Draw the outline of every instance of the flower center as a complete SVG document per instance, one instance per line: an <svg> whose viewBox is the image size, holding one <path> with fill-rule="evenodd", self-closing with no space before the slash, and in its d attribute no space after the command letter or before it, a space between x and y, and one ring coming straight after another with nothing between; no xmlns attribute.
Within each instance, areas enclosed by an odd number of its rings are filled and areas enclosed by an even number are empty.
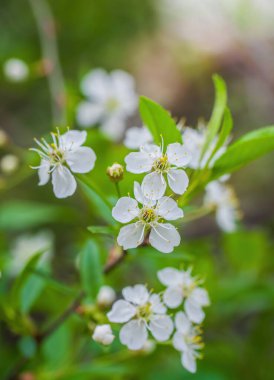
<svg viewBox="0 0 274 380"><path fill-rule="evenodd" d="M169 164L167 155L163 155L163 156L155 160L153 164L153 169L157 172L167 172L170 167L170 164Z"/></svg>
<svg viewBox="0 0 274 380"><path fill-rule="evenodd" d="M113 98L109 98L106 102L106 107L108 111L113 111L117 109L119 105L119 101L117 99Z"/></svg>
<svg viewBox="0 0 274 380"><path fill-rule="evenodd" d="M141 220L145 223L150 223L156 220L157 219L157 215L154 209L152 208L144 207L141 211L140 216L140 220Z"/></svg>
<svg viewBox="0 0 274 380"><path fill-rule="evenodd" d="M64 157L64 151L60 150L55 144L51 144L52 150L49 154L49 156L50 160L53 165L59 164L63 164L65 160Z"/></svg>
<svg viewBox="0 0 274 380"><path fill-rule="evenodd" d="M137 312L137 317L140 318L147 320L149 320L152 310L151 311L151 306L150 302L149 302L144 305L138 307Z"/></svg>

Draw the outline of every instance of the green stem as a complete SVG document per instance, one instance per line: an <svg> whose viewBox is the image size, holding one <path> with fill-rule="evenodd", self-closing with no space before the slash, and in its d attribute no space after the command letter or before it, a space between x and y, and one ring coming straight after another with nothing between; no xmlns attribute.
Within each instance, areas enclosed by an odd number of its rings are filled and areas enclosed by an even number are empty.
<svg viewBox="0 0 274 380"><path fill-rule="evenodd" d="M118 197L121 198L121 193L120 189L119 182L115 182L115 186L117 193Z"/></svg>

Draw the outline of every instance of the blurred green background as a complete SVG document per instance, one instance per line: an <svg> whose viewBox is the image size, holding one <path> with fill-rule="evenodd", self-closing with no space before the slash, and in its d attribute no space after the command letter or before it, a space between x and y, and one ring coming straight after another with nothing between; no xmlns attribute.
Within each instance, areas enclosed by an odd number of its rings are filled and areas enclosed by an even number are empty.
<svg viewBox="0 0 274 380"><path fill-rule="evenodd" d="M106 282L119 290L130 283L145 282L160 290L156 277L156 270L165 266L192 265L195 273L204 277L212 302L204 324L205 342L204 360L199 361L197 375L188 374L181 366L178 353L167 347L159 347L153 354L142 357L118 358L116 364L101 363L97 355L109 353L91 341L88 331L76 317L71 319L49 339L37 354L30 341L18 337L22 315L14 316L9 300L12 281L4 273L10 262L16 239L23 234L32 234L46 229L51 234L54 246L52 277L66 285L61 289L54 283L45 287L31 311L31 318L38 323L42 323L62 311L69 302L79 279L75 263L82 241L87 237L86 226L103 223L97 206L86 207L86 195L79 191L71 199L57 200L49 187L37 188L37 175L27 166L32 158L25 149L33 145L33 138L46 134L56 125L52 117L47 77L42 69L41 47L31 1L2 0L0 16L0 65L13 56L24 60L30 68L30 77L22 83L12 83L0 72L0 127L9 137L9 142L0 151L1 158L11 153L19 157L19 167L12 173L0 172L0 243L3 278L0 285L2 310L1 315L0 360L0 379L24 356L34 356L21 380L38 379L84 380L89 379L183 379L216 380L237 379L272 380L274 371L274 283L273 232L274 228L273 175L273 153L258 160L234 175L231 180L240 200L243 218L240 230L231 234L223 234L217 229L213 215L186 225L182 231L182 244L173 255L165 256L150 249L142 250L141 254L134 254L107 278ZM274 124L274 3L270 0L160 0L115 0L78 0L76 4L63 0L46 2L54 17L60 62L65 80L68 106L67 112L68 124L75 128L75 107L81 98L79 84L81 77L90 69L100 67L110 70L120 68L129 72L135 77L138 93L150 97L165 106L178 118L185 117L187 125L195 126L200 116L208 120L213 102L212 74L216 72L223 76L228 86L229 103L234 119L233 139L255 128ZM104 157L98 159L94 175L102 189L109 189L109 195L115 197L115 189L110 188L107 176L102 175L113 160L122 162L127 150L120 145L115 146L95 131L91 131L88 139L98 156L104 150ZM139 125L140 121L137 114L130 123ZM111 241L104 239L105 246L111 246Z"/></svg>

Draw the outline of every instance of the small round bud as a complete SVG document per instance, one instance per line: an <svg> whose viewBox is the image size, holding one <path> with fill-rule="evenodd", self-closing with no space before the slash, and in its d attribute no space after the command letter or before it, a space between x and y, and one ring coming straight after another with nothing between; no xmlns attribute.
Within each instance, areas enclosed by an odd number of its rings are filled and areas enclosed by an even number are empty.
<svg viewBox="0 0 274 380"><path fill-rule="evenodd" d="M8 141L8 137L5 131L1 129L0 130L0 147L2 147L6 145Z"/></svg>
<svg viewBox="0 0 274 380"><path fill-rule="evenodd" d="M97 302L99 306L103 307L107 307L112 305L116 298L116 294L113 288L109 286L105 285L106 286L102 286L99 291L97 297Z"/></svg>
<svg viewBox="0 0 274 380"><path fill-rule="evenodd" d="M7 78L11 81L15 82L19 82L23 81L28 77L29 73L29 69L26 63L23 61L19 59L15 58L11 58L6 61L4 65L4 73Z"/></svg>
<svg viewBox="0 0 274 380"><path fill-rule="evenodd" d="M18 167L19 163L19 161L18 157L12 154L6 154L2 159L0 163L0 165L2 172L6 174L10 174L14 172Z"/></svg>
<svg viewBox="0 0 274 380"><path fill-rule="evenodd" d="M111 326L109 324L105 324L103 325L98 325L96 326L94 331L92 337L93 340L104 345L110 345L113 341L115 337L112 332Z"/></svg>
<svg viewBox="0 0 274 380"><path fill-rule="evenodd" d="M107 168L107 173L109 177L112 181L117 182L121 181L123 178L124 170L123 166L118 163L114 163L113 165Z"/></svg>

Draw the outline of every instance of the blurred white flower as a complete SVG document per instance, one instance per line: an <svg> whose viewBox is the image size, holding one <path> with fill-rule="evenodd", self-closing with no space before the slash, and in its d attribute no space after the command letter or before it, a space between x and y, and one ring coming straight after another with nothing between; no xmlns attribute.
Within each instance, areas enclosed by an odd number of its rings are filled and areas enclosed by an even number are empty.
<svg viewBox="0 0 274 380"><path fill-rule="evenodd" d="M97 302L100 306L105 307L112 305L116 298L116 294L113 288L109 286L105 285L99 289L99 291L97 297Z"/></svg>
<svg viewBox="0 0 274 380"><path fill-rule="evenodd" d="M166 181L163 175L167 175L167 180L170 187L175 194L183 194L187 189L189 181L187 174L184 170L180 169L188 164L191 158L187 149L181 144L178 143L168 144L165 154L159 146L150 144L140 147L140 152L132 152L127 155L125 159L127 165L126 169L130 172L138 174L140 173L151 172L144 177L142 184L142 191L146 197L155 200L159 199L164 195L166 188Z"/></svg>
<svg viewBox="0 0 274 380"><path fill-rule="evenodd" d="M93 340L104 345L110 345L113 341L115 338L115 337L112 332L111 326L109 324L106 324L102 325L98 325L96 326L94 331L92 337Z"/></svg>
<svg viewBox="0 0 274 380"><path fill-rule="evenodd" d="M204 168L207 162L210 158L213 152L216 145L217 139L214 139L203 156L202 160L200 160L203 147L205 143L206 139L206 128L203 126L201 126L197 129L195 129L188 127L185 128L183 134L183 140L187 147L191 155L191 159L187 166L193 169ZM222 146L214 155L210 161L209 167L212 167L214 163L226 150L226 146Z"/></svg>
<svg viewBox="0 0 274 380"><path fill-rule="evenodd" d="M40 180L39 185L45 185L49 180L51 175L52 179L53 189L54 193L57 198L64 198L70 196L75 192L77 185L76 181L72 173L86 173L92 170L95 164L96 156L94 152L91 148L82 146L86 139L87 135L86 131L81 131L71 130L62 135L60 135L57 129L58 134L52 133L51 134L54 143L48 144L44 138L41 142L35 139L36 143L39 145L40 149L33 148L31 149L39 154L42 160L40 166L36 167Z"/></svg>
<svg viewBox="0 0 274 380"><path fill-rule="evenodd" d="M200 335L199 327L193 326L187 317L184 312L178 312L175 317L175 323L176 331L173 337L173 344L174 348L182 353L181 360L183 367L187 369L189 372L194 373L196 372L196 358L201 358L201 354L197 351L204 347Z"/></svg>
<svg viewBox="0 0 274 380"><path fill-rule="evenodd" d="M23 81L28 77L29 73L29 69L26 63L23 61L19 59L15 58L12 58L7 60L4 64L3 70L5 75L10 81L17 82Z"/></svg>
<svg viewBox="0 0 274 380"><path fill-rule="evenodd" d="M12 154L8 154L4 156L3 157L0 162L0 167L3 173L7 174L11 174L12 173L18 168L19 162L19 158L16 156Z"/></svg>
<svg viewBox="0 0 274 380"><path fill-rule="evenodd" d="M114 303L111 311L107 314L109 321L116 323L126 323L120 330L120 342L132 350L139 350L143 348L147 340L149 330L157 341L164 341L168 340L173 330L173 322L171 318L166 315L166 308L162 303L158 294L150 294L144 285L134 285L136 286L124 288L122 292L124 300L119 300Z"/></svg>
<svg viewBox="0 0 274 380"><path fill-rule="evenodd" d="M155 350L156 346L156 345L155 341L151 340L147 340L141 349L144 352L148 354L150 354Z"/></svg>
<svg viewBox="0 0 274 380"><path fill-rule="evenodd" d="M198 286L197 279L193 278L190 273L190 270L185 271L181 271L174 268L167 267L167 268L160 270L157 274L160 281L163 285L167 286L163 296L164 303L170 308L175 308L179 307L184 300L184 306L187 316L192 322L199 323L203 321L205 314L202 307L210 305L210 303L207 291L203 288Z"/></svg>
<svg viewBox="0 0 274 380"><path fill-rule="evenodd" d="M231 187L225 184L218 181L213 181L206 186L206 191L204 199L204 205L215 208L216 216L216 220L218 225L223 231L228 232L234 232L237 228L237 222L240 218L239 203L234 191Z"/></svg>
<svg viewBox="0 0 274 380"><path fill-rule="evenodd" d="M87 100L81 102L78 107L77 112L77 122L83 127L91 127L99 122L101 130L113 140L119 140L122 136L126 127L126 121L129 116L133 115L137 107L138 99L135 89L135 85L134 78L127 73L121 70L115 70L108 74L107 72L101 69L95 69L82 78L81 89Z"/></svg>
<svg viewBox="0 0 274 380"><path fill-rule="evenodd" d="M183 212L174 200L168 197L162 197L156 202L145 197L138 182L134 182L134 194L136 199L129 197L123 197L119 199L112 211L113 218L122 223L128 223L135 219L138 220L121 228L117 240L119 245L126 249L135 248L143 242L147 231L150 231L149 236L149 241L152 246L161 252L168 253L172 252L174 248L180 244L180 236L174 225L167 223L163 223L162 219L169 220L175 220L183 217ZM138 206L138 201L142 206L140 209Z"/></svg>
<svg viewBox="0 0 274 380"><path fill-rule="evenodd" d="M19 274L24 268L27 263L33 256L39 252L43 252L39 261L41 265L49 262L53 254L53 248L54 240L52 232L47 230L43 230L35 234L24 234L17 237L13 243L11 250L11 257L10 264L9 268L11 275L15 276Z"/></svg>
<svg viewBox="0 0 274 380"><path fill-rule="evenodd" d="M135 150L136 149L138 150L140 147L153 142L153 139L151 134L149 130L144 126L142 127L132 127L126 130L124 142L124 144L127 148Z"/></svg>

